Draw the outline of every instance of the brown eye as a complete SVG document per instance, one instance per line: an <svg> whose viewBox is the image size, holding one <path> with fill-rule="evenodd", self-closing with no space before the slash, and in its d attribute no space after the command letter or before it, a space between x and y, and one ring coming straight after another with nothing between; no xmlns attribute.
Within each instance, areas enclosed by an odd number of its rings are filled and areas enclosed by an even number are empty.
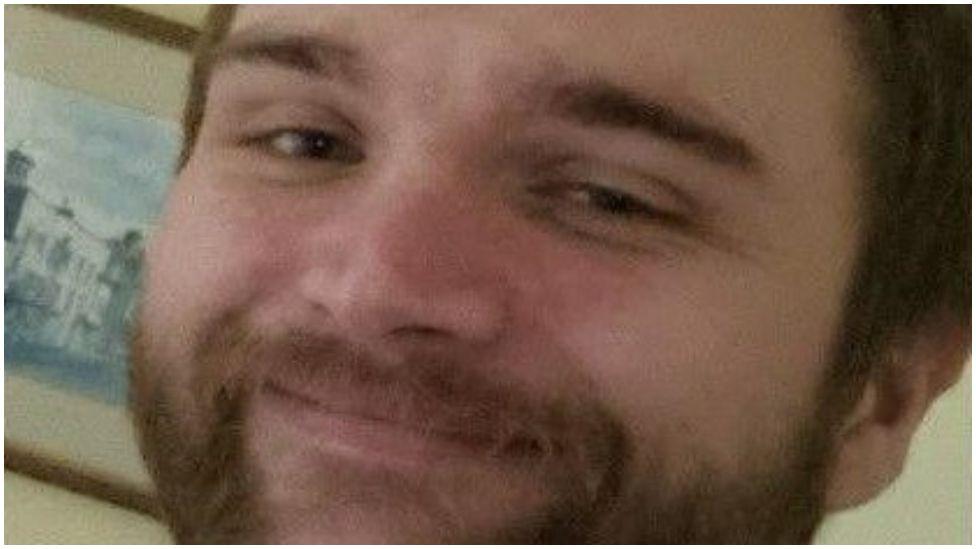
<svg viewBox="0 0 976 549"><path fill-rule="evenodd" d="M261 146L275 156L293 159L354 164L363 161L363 155L356 147L331 133L318 129L291 129L277 130L250 140L255 144Z"/></svg>

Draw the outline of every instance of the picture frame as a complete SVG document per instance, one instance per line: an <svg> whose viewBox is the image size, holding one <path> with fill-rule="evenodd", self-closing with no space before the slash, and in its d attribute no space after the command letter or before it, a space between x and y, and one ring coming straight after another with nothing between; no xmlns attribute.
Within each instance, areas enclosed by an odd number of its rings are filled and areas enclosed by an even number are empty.
<svg viewBox="0 0 976 549"><path fill-rule="evenodd" d="M179 143L179 121L197 28L135 9L121 6L52 5L48 6L5 6L6 27L5 106L5 330L4 335L5 469L158 518L152 486L141 460L127 409L127 333L137 298L143 241L161 206L166 187L173 174Z"/></svg>

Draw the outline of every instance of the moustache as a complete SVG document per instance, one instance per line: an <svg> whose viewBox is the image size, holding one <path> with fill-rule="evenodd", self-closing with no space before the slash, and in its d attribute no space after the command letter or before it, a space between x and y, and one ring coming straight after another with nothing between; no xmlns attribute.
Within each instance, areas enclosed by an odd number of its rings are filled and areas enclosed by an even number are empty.
<svg viewBox="0 0 976 549"><path fill-rule="evenodd" d="M264 390L331 413L394 423L421 434L451 439L484 452L489 457L519 460L544 466L555 462L589 480L587 492L595 493L607 489L609 470L620 476L627 453L627 438L621 425L585 386L552 394L530 388L510 371L479 358L448 351L413 349L392 360L336 336L299 329L286 329L273 334L257 332L236 316L217 323L214 330L198 345L196 353L198 402L209 402L215 411L238 394L256 395Z"/></svg>

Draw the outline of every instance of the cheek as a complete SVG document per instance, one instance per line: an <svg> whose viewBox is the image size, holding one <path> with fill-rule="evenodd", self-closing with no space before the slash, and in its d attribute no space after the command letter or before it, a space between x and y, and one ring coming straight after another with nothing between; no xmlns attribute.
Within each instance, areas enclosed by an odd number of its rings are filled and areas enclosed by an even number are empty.
<svg viewBox="0 0 976 549"><path fill-rule="evenodd" d="M770 441L788 440L799 421L805 421L815 406L816 389L822 377L839 312L829 297L791 287L777 279L762 276L751 269L724 269L713 264L709 268L682 264L650 264L639 270L610 272L601 268L579 269L545 287L539 307L551 311L547 328L585 369L604 399L630 428L637 444L645 444L644 452L658 452L663 446L675 452L676 460L703 458L726 470L734 470L745 456L777 451Z"/></svg>
<svg viewBox="0 0 976 549"><path fill-rule="evenodd" d="M188 359L181 355L194 347L193 337L197 337L220 316L243 308L263 290L272 285L274 265L281 265L286 253L280 244L284 239L267 213L260 215L254 201L242 199L221 191L204 175L187 171L174 185L164 216L146 251L146 269L143 320L151 328L165 334L167 358Z"/></svg>

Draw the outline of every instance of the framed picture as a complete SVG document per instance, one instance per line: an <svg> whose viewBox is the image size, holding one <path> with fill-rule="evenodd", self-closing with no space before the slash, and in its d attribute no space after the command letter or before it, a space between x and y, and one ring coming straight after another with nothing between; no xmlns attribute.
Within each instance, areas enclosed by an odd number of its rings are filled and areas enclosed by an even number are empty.
<svg viewBox="0 0 976 549"><path fill-rule="evenodd" d="M175 166L179 144L178 118L189 69L189 54L197 29L122 6L48 6L6 6L5 128L4 145L5 227L4 258L5 468L146 513L155 514L151 485L140 460L126 407L128 371L127 339L138 297L144 241L160 209Z"/></svg>

